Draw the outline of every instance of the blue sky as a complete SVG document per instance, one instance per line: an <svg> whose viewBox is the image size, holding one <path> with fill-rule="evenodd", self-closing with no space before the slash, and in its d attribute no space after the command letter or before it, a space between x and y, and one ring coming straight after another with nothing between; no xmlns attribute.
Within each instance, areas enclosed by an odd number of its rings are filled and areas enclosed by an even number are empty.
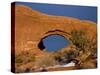
<svg viewBox="0 0 100 75"><path fill-rule="evenodd" d="M65 47L69 44L69 41L67 39L60 35L58 35L54 34L56 35L51 35L43 39L43 43L46 48L46 50L51 51L56 51L61 49Z"/></svg>
<svg viewBox="0 0 100 75"><path fill-rule="evenodd" d="M52 15L63 16L67 16L77 18L84 20L89 20L97 23L97 7L90 6L92 7L88 6L82 6L70 5L66 5L52 4L46 4L36 3L22 2L16 2L16 4L20 4L28 6L35 10L37 10L44 13Z"/></svg>

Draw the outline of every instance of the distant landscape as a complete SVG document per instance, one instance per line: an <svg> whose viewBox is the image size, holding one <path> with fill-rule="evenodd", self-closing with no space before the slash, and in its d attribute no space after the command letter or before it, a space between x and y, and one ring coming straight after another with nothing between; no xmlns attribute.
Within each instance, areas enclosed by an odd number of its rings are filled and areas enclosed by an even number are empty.
<svg viewBox="0 0 100 75"><path fill-rule="evenodd" d="M96 23L92 21L88 20L81 20L77 18L70 17L64 16L56 16L47 14L33 9L27 6L23 5L15 5L15 71L16 73L33 72L37 72L56 71L70 70L83 69L90 69L97 68L97 27ZM70 65L68 67L68 64L72 64Z"/></svg>

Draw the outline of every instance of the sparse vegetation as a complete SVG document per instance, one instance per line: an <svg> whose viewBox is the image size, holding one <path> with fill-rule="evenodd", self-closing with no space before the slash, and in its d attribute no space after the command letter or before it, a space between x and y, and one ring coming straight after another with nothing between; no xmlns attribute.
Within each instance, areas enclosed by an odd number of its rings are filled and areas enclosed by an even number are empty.
<svg viewBox="0 0 100 75"><path fill-rule="evenodd" d="M49 53L45 51L44 52L44 53L36 58L30 50L30 52L26 51L21 52L20 54L16 55L16 63L19 63L24 64L24 69L27 69L23 72L31 71L31 68L30 70L25 67L25 64L31 62L35 62L33 63L35 64L30 66L34 68L34 70L40 71L40 68L43 68L52 67L56 65L63 65L69 63L75 59L76 60L78 61L76 63L75 61L77 68L95 68L97 65L96 61L97 53L96 55L97 43L96 45L97 41L95 35L92 39L88 38L87 37L85 32L80 30L73 30L71 33L72 38L71 36L70 41L73 43L71 43L74 48L70 48L69 50L63 50L51 53ZM38 67L35 70L34 66ZM22 71L18 69L18 72Z"/></svg>
<svg viewBox="0 0 100 75"><path fill-rule="evenodd" d="M16 54L15 62L18 63L23 63L34 62L35 60L35 56L33 54L26 51L21 52L20 54Z"/></svg>
<svg viewBox="0 0 100 75"><path fill-rule="evenodd" d="M86 64L85 62L87 59L92 60L93 60L96 62L96 59L95 56L96 57L96 53L97 49L96 51L97 45L96 35L92 37L92 39L88 37L87 39L86 32L85 31L79 30L73 30L71 33L72 36L70 40L71 40L72 44L76 46L76 50L80 51L79 52L79 55L75 58L80 61L79 62L78 65L79 63L79 65L83 63L85 63L84 65ZM96 67L96 64L95 65L94 67ZM81 67L82 69L83 67L83 66ZM88 68L90 67L88 66L87 66ZM92 63L94 64L93 61ZM95 58L95 59L92 59L94 58ZM91 62L90 61L90 63L91 63Z"/></svg>
<svg viewBox="0 0 100 75"><path fill-rule="evenodd" d="M71 62L74 58L78 56L78 51L74 50L67 50L69 51L64 50L66 51L56 53L55 57L54 55L55 60L59 62L59 64L66 64Z"/></svg>
<svg viewBox="0 0 100 75"><path fill-rule="evenodd" d="M87 66L89 68L91 68L91 66L92 64L92 68L94 67L95 69L96 65L96 61L97 53L96 55L97 51L96 53L97 49L96 51L97 47L97 43L96 36L93 36L91 40L91 38L87 38L86 32L81 30L73 30L71 33L72 38L71 36L70 40L72 43L73 46L74 44L74 50L73 48L69 50L64 50L66 51L60 52L60 51L56 53L55 57L54 55L55 60L59 62L61 64L67 63L66 64L72 61L74 61L76 63L76 67L78 64L79 67L77 68L82 68L86 67L86 63L88 59L89 60L90 60L92 61L88 61L88 65L90 62L91 65ZM85 66L82 65L83 63L84 65Z"/></svg>
<svg viewBox="0 0 100 75"><path fill-rule="evenodd" d="M84 51L87 45L88 41L85 31L79 30L74 30L71 32L71 36L70 41L71 39L72 44L76 46L77 50L82 51Z"/></svg>
<svg viewBox="0 0 100 75"><path fill-rule="evenodd" d="M53 57L53 56L47 53L48 54L45 54L40 57L39 56L39 60L38 58L36 63L38 67L48 67L53 66L57 64L57 62Z"/></svg>

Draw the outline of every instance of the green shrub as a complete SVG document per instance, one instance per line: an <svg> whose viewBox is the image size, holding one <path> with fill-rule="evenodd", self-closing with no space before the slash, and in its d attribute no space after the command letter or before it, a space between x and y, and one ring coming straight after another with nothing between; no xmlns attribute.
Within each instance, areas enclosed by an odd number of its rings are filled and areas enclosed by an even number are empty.
<svg viewBox="0 0 100 75"><path fill-rule="evenodd" d="M85 31L79 30L74 30L71 32L71 36L70 41L71 41L73 45L75 45L78 50L83 51L84 51L84 50L87 45L88 41Z"/></svg>

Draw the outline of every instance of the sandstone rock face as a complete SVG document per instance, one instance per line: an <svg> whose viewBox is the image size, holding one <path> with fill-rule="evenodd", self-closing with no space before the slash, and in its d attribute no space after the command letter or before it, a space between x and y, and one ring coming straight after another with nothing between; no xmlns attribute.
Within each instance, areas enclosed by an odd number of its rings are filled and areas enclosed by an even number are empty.
<svg viewBox="0 0 100 75"><path fill-rule="evenodd" d="M69 36L70 32L74 29L79 30L84 30L86 31L89 38L90 38L96 35L96 23L94 23L90 21L81 20L74 18L62 16L58 16L48 15L38 11L32 9L26 6L20 5L16 5L15 8L15 49L16 53L18 53L24 50L30 50L30 49L39 51L40 50L37 45L38 45L38 44L42 38L48 35L53 34L58 34L62 35L67 38L71 37Z"/></svg>
<svg viewBox="0 0 100 75"><path fill-rule="evenodd" d="M34 10L27 6L19 5L15 5L15 14L12 15L12 17L15 17L15 30L12 28L15 34L15 38L11 41L16 44L12 45L12 59L15 60L11 62L14 63L11 65L15 66L16 73L17 72L26 72L28 69L33 72L37 71L42 65L43 67L44 61L50 68L48 68L48 71L66 70L68 70L80 68L96 68L97 59L96 55L97 37L96 39L97 33L97 28L96 23L92 22L93 21L82 20L75 18L64 16L59 16L49 15L36 10ZM64 48L63 48L59 51L55 52L51 52L45 51L44 47L41 44L43 43L42 40L43 39L48 36L53 34L57 34L62 36L69 40L70 44ZM75 30L79 30L85 31L85 34L83 35L82 33L82 36L86 36L85 38L86 42L88 40L87 44L83 47L81 49L83 48L83 52L82 52L79 47L78 49L80 42L83 46L84 42L84 38L77 44L79 45L77 48L76 44L73 43L71 39L72 37L72 31ZM75 66L69 67L59 67L55 68L50 66L53 65L55 66L63 63L55 59L56 55L58 57L65 57L67 58L63 58L64 64L67 63L65 64L69 63L65 61L73 61L74 59ZM41 49L38 47L41 46L43 47ZM44 49L44 51L40 50ZM73 36L76 37L76 36L77 35ZM75 40L74 38L73 42ZM49 61L51 62L46 62ZM13 11L12 13L14 13ZM91 41L92 39L92 43ZM13 24L12 25L13 27Z"/></svg>

